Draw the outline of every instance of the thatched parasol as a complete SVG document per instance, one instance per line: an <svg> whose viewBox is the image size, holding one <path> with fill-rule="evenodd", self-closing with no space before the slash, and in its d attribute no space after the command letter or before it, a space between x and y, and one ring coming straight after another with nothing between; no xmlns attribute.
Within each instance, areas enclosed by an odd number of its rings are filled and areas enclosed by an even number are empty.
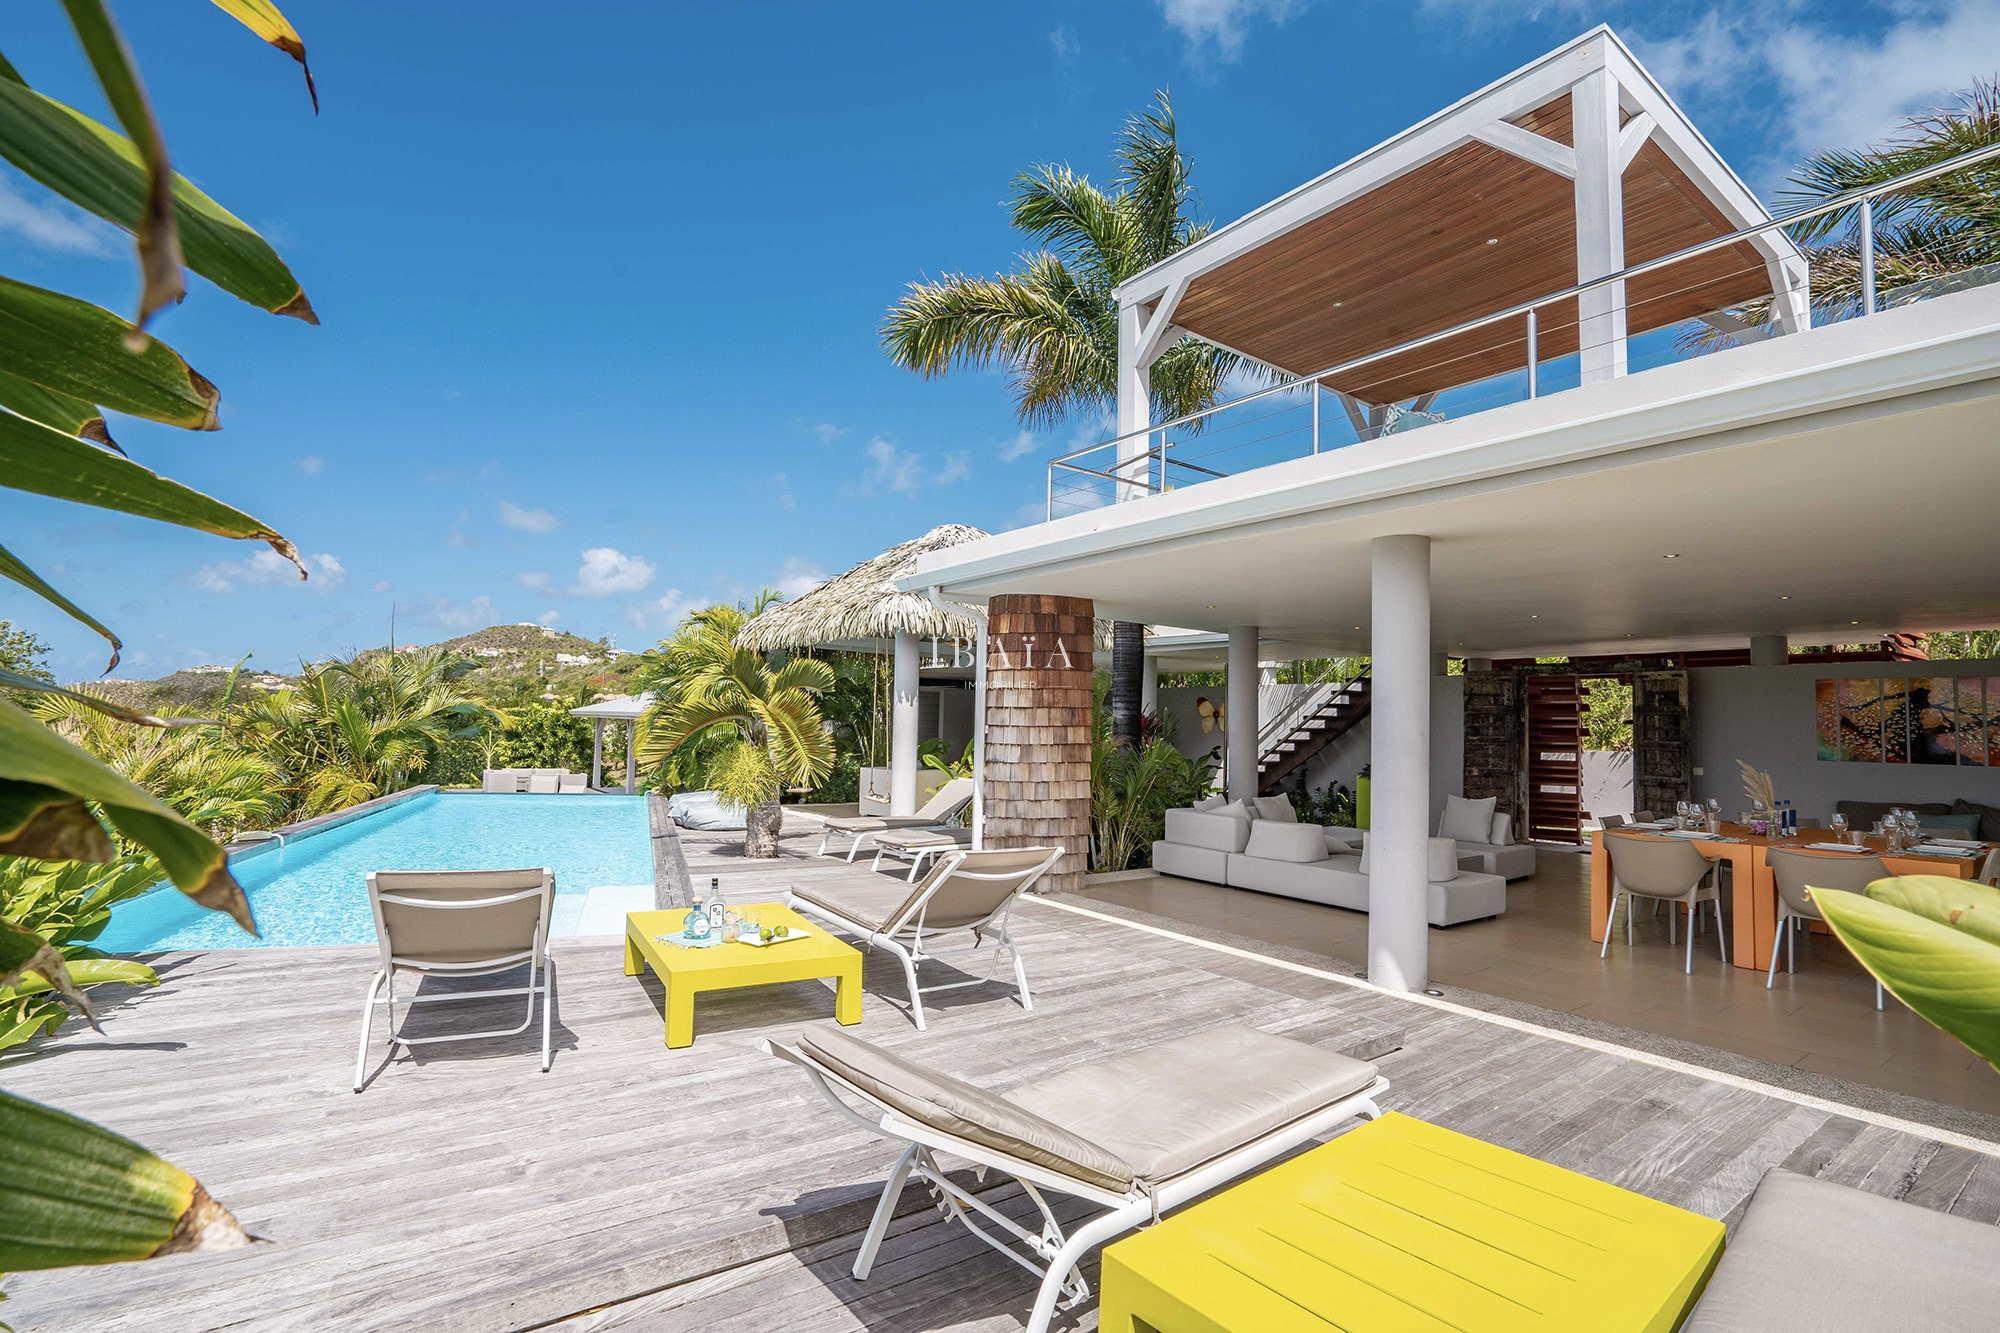
<svg viewBox="0 0 2000 1333"><path fill-rule="evenodd" d="M921 555L984 538L989 534L968 525L943 525L864 562L792 600L774 605L747 623L736 637L740 645L760 650L794 650L834 646L865 649L905 631L921 639L976 639L979 628L969 616L939 608L920 592L902 590L895 585Z"/></svg>

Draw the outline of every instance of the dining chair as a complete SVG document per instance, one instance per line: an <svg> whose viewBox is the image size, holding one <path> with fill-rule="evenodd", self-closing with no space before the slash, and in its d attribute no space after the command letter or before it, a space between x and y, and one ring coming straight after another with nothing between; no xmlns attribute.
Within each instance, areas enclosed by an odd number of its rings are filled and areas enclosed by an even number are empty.
<svg viewBox="0 0 2000 1333"><path fill-rule="evenodd" d="M1794 971L1796 931L1814 921L1825 920L1810 896L1818 892L1862 892L1869 884L1892 874L1880 857L1818 854L1770 846L1766 852L1766 863L1771 867L1779 894L1777 931L1767 972L1767 989L1773 988L1780 943L1785 946L1787 975ZM1883 986L1875 982L1875 1008L1884 1009Z"/></svg>
<svg viewBox="0 0 2000 1333"><path fill-rule="evenodd" d="M1655 815L1649 810L1634 811L1630 818L1632 823L1646 823L1654 821Z"/></svg>
<svg viewBox="0 0 2000 1333"><path fill-rule="evenodd" d="M1691 975L1693 939L1700 903L1713 903L1719 952L1727 963L1727 940L1720 913L1718 866L1686 840L1618 833L1605 836L1604 845L1610 857L1613 896L1600 955L1606 957L1620 897L1626 900L1627 944L1632 944L1633 897L1647 897L1687 907L1690 918L1683 971ZM1673 944L1678 912L1669 917L1669 944Z"/></svg>
<svg viewBox="0 0 2000 1333"><path fill-rule="evenodd" d="M1975 877L1978 882L1989 886L2000 887L2000 846L1989 852L1980 870Z"/></svg>
<svg viewBox="0 0 2000 1333"><path fill-rule="evenodd" d="M1622 827L1627 823L1627 817L1615 814L1607 814L1600 818L1600 827L1605 830L1609 830Z"/></svg>

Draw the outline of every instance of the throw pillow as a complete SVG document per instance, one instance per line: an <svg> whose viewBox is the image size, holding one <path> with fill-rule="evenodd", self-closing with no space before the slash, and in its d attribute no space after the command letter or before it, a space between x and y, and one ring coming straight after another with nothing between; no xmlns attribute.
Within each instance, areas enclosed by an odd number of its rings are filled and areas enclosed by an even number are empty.
<svg viewBox="0 0 2000 1333"><path fill-rule="evenodd" d="M1195 802L1192 808L1198 812L1206 812L1220 809L1228 803L1225 795L1215 794L1201 799Z"/></svg>
<svg viewBox="0 0 2000 1333"><path fill-rule="evenodd" d="M1490 832L1497 798L1474 800L1452 795L1447 797L1445 808L1439 824L1437 836L1470 843L1485 842Z"/></svg>
<svg viewBox="0 0 2000 1333"><path fill-rule="evenodd" d="M1295 809L1289 797L1282 795L1253 797L1253 803L1260 819L1284 823L1297 823Z"/></svg>
<svg viewBox="0 0 2000 1333"><path fill-rule="evenodd" d="M1988 805L1968 801L1961 798L1953 802L1952 814L1972 814L1980 816L1980 825L1977 836L1988 841L2000 841L2000 806Z"/></svg>
<svg viewBox="0 0 2000 1333"><path fill-rule="evenodd" d="M1496 810L1493 814L1489 840L1494 846L1509 846L1513 844L1513 822L1511 813Z"/></svg>
<svg viewBox="0 0 2000 1333"><path fill-rule="evenodd" d="M1456 878L1459 873L1457 842L1450 838L1439 837L1428 840L1426 870L1428 881L1432 883L1444 883Z"/></svg>

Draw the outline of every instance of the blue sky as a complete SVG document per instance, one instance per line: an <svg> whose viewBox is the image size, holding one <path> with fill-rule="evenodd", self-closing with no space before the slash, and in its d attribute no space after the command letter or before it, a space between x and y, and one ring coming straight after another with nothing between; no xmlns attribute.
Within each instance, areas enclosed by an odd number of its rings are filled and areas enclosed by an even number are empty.
<svg viewBox="0 0 2000 1333"><path fill-rule="evenodd" d="M5 542L124 635L127 676L252 655L262 669L386 640L431 641L490 623L532 619L636 649L655 640L685 608L772 585L795 590L941 522L1005 529L1039 515L1047 455L1099 437L1095 420L1025 436L999 374L922 381L888 365L875 341L881 314L913 277L1007 268L1018 248L999 205L1016 170L1060 160L1100 175L1120 121L1170 86L1207 213L1230 220L1602 20L1617 28L1752 185L1767 194L1802 151L1864 139L1989 69L2000 47L2000 2L1576 4L1561 0L1123 0L1081 5L592 4L580 18L547 3L284 0L311 51L324 112L313 118L294 65L197 0L121 5L180 169L278 245L323 317L320 329L264 315L201 281L156 330L222 388L224 431L199 435L123 420L112 428L135 458L271 521L309 554L316 577L302 586L246 545L0 491ZM0 165L0 253L8 274L129 310L137 281L125 241ZM37 87L105 115L54 0L10 5L3 50ZM61 676L101 670L99 642L7 584L0 613L48 638Z"/></svg>

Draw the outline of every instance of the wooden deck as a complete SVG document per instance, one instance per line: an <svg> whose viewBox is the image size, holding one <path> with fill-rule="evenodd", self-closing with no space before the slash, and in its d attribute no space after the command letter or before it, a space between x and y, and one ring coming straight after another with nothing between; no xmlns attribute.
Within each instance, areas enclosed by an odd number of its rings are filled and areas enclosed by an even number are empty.
<svg viewBox="0 0 2000 1333"><path fill-rule="evenodd" d="M1029 1276L920 1207L914 1190L869 1283L853 1283L846 1269L893 1151L824 1107L799 1075L756 1051L757 1040L831 1018L832 989L816 982L704 998L691 1049L664 1049L658 984L624 977L614 942L558 942L557 1049L551 1073L537 1072L534 1034L396 1057L358 1097L347 1086L371 949L243 950L167 956L162 987L112 1008L103 1039L80 1029L0 1069L9 1090L59 1104L130 1134L193 1171L268 1244L235 1254L10 1277L4 1317L20 1330L404 1329L1000 1330L1020 1327L1033 1288ZM927 1034L909 1026L894 960L871 958L863 1035L999 1088L1108 1052L1238 1020L1379 1060L1394 1085L1388 1105L1717 1217L1732 1217L1765 1168L1780 1163L1989 1222L2000 1220L2000 1158L1772 1094L1078 913L1055 902L1029 902L1016 918L1037 1001L1029 1014L1002 984L938 995ZM788 839L786 860L749 869L719 837L688 845L689 871L746 901L785 883L856 870L806 857L815 839Z"/></svg>

